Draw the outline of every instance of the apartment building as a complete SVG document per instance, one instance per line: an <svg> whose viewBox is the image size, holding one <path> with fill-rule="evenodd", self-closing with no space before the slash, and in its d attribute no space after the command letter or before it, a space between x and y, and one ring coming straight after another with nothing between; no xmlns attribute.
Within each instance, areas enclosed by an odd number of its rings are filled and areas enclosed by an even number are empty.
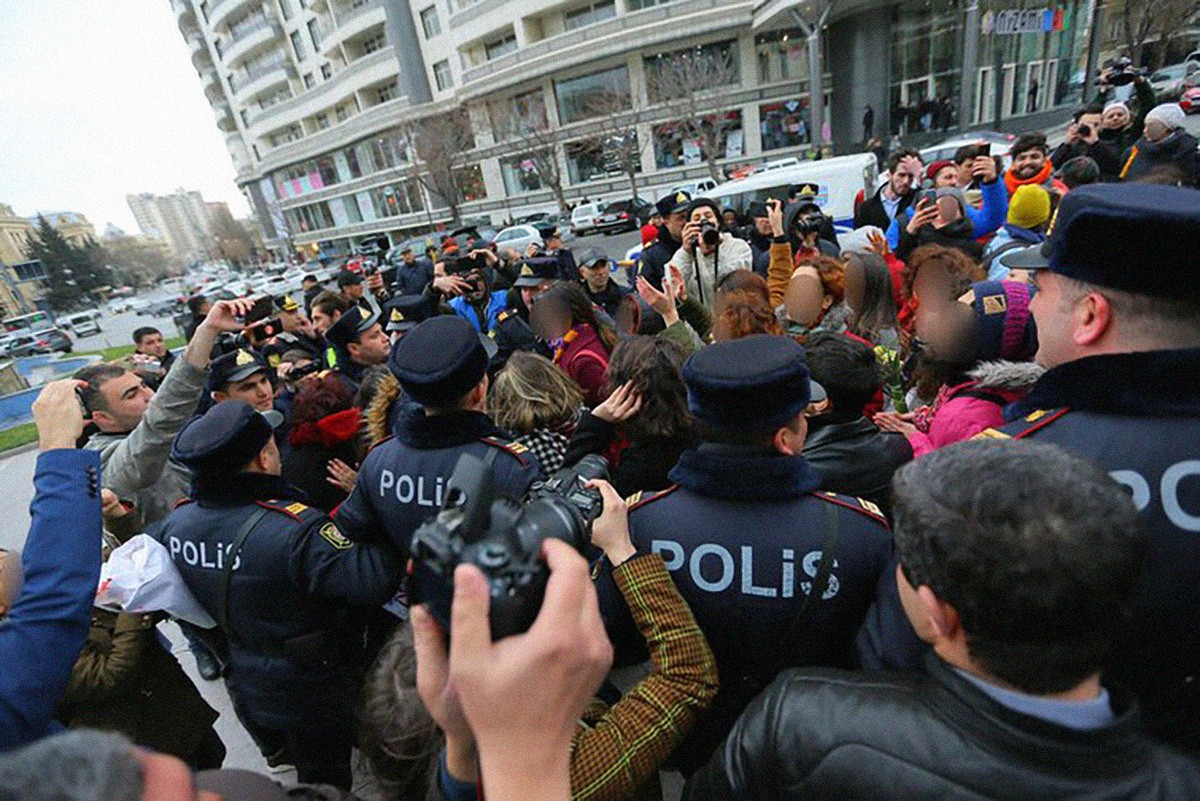
<svg viewBox="0 0 1200 801"><path fill-rule="evenodd" d="M180 189L168 195L157 196L149 192L127 196L127 202L143 235L163 241L175 256L185 261L208 257L211 235L209 209L200 192Z"/></svg>
<svg viewBox="0 0 1200 801"><path fill-rule="evenodd" d="M462 169L460 216L500 221L530 210L552 209L556 201L530 159L530 140L513 121L533 122L553 148L567 199L628 196L629 181L613 162L605 131L610 115L637 114L622 140L636 140L638 181L650 201L669 186L709 175L694 140L679 123L677 107L658 92L663 59L693 53L727 64L707 101L718 169L808 152L822 137L811 129L809 39L801 22L824 10L820 65L829 143L837 153L862 148L862 110L872 105L878 135L924 133L920 114L910 113L936 97L958 111L950 127L1043 112L1073 103L1079 93L1094 0L1072 0L1044 9L1045 25L995 25L997 15L1021 9L1023 20L1044 18L1014 0L899 0L470 0L170 0L217 120L268 247L330 255L344 254L360 242L385 235L395 242L448 221L445 205L416 179L404 127L415 119L463 107L469 118L469 163Z"/></svg>

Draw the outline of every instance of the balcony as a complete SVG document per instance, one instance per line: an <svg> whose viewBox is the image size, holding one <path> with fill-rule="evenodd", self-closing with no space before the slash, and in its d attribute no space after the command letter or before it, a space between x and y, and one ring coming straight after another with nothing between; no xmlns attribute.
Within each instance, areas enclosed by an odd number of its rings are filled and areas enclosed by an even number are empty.
<svg viewBox="0 0 1200 801"><path fill-rule="evenodd" d="M351 39L376 25L382 25L386 20L386 11L377 0L371 0L363 5L338 15L336 26L331 25L326 29L319 32L320 53L327 56L340 44Z"/></svg>
<svg viewBox="0 0 1200 801"><path fill-rule="evenodd" d="M255 66L248 70L245 75L233 78L230 82L239 105L247 105L251 99L283 84L295 77L295 70L286 56L281 55L269 61Z"/></svg>
<svg viewBox="0 0 1200 801"><path fill-rule="evenodd" d="M260 17L239 30L224 44L222 60L228 65L234 65L252 55L282 36L282 27L275 21L264 17Z"/></svg>
<svg viewBox="0 0 1200 801"><path fill-rule="evenodd" d="M228 133L236 131L236 121L231 108L228 103L223 100L213 104L213 109L216 116L218 129L223 132Z"/></svg>
<svg viewBox="0 0 1200 801"><path fill-rule="evenodd" d="M253 167L249 152L240 134L234 133L228 133L225 137L225 142L236 172L240 175L251 172Z"/></svg>
<svg viewBox="0 0 1200 801"><path fill-rule="evenodd" d="M681 30L732 28L749 24L756 0L678 0L669 4L627 13L601 22L544 39L465 70L462 76L463 87L468 95L484 93L536 76L545 75L577 65L678 38Z"/></svg>
<svg viewBox="0 0 1200 801"><path fill-rule="evenodd" d="M332 78L324 81L292 98L249 114L249 126L257 131L270 130L311 115L332 105L363 87L398 75L399 69L391 49L386 48L361 58L334 74Z"/></svg>
<svg viewBox="0 0 1200 801"><path fill-rule="evenodd" d="M190 0L171 0L172 7L176 17L179 28L185 35L198 34L200 31L196 14Z"/></svg>
<svg viewBox="0 0 1200 801"><path fill-rule="evenodd" d="M213 61L203 36L196 34L196 35L188 37L187 42L193 66L198 70L214 67Z"/></svg>
<svg viewBox="0 0 1200 801"><path fill-rule="evenodd" d="M214 0L210 4L207 22L210 28L216 28L227 19L235 12L249 5L253 2L257 2L261 5L262 0Z"/></svg>
<svg viewBox="0 0 1200 801"><path fill-rule="evenodd" d="M205 95L211 102L222 99L223 93L219 75L214 67L204 67L199 70L199 75Z"/></svg>

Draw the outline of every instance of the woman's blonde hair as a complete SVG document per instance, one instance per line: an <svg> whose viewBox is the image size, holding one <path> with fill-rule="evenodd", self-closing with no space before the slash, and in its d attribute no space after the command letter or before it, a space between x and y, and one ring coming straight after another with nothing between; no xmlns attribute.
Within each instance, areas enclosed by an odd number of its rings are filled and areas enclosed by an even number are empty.
<svg viewBox="0 0 1200 801"><path fill-rule="evenodd" d="M492 387L490 405L492 417L498 426L516 434L525 434L541 429L553 428L574 419L584 400L579 386L549 360L537 354L519 351L513 353L503 370L497 375Z"/></svg>

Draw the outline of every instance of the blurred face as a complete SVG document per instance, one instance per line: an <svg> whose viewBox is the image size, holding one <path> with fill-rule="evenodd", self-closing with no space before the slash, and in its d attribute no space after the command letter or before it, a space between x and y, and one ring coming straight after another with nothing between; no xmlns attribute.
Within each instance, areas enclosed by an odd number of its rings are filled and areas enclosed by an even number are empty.
<svg viewBox="0 0 1200 801"><path fill-rule="evenodd" d="M860 314L865 296L865 274L860 262L854 258L846 260L846 267L844 275L844 294L846 303L856 317Z"/></svg>
<svg viewBox="0 0 1200 801"><path fill-rule="evenodd" d="M722 218L726 227L733 227L737 221L736 214L731 210L727 210L722 213Z"/></svg>
<svg viewBox="0 0 1200 801"><path fill-rule="evenodd" d="M765 236L771 236L773 231L768 217L759 217L754 219L755 228L760 235Z"/></svg>
<svg viewBox="0 0 1200 801"><path fill-rule="evenodd" d="M349 299L355 302L363 297L363 289L362 284L352 284L343 287L342 294Z"/></svg>
<svg viewBox="0 0 1200 801"><path fill-rule="evenodd" d="M161 799L172 799L172 801L220 801L220 795L207 791L196 790L193 774L189 767L176 757L152 753L140 748L133 748L140 764L143 784L142 801L157 801Z"/></svg>
<svg viewBox="0 0 1200 801"><path fill-rule="evenodd" d="M963 215L961 206L955 197L948 196L944 196L937 199L936 204L939 214L939 218L934 227L941 227L956 222L961 219Z"/></svg>
<svg viewBox="0 0 1200 801"><path fill-rule="evenodd" d="M1157 120L1147 120L1144 125L1144 136L1150 142L1157 142L1166 138L1171 132L1169 128L1161 122Z"/></svg>
<svg viewBox="0 0 1200 801"><path fill-rule="evenodd" d="M681 239L682 230L687 221L682 209L666 217L663 224L672 238L677 240Z"/></svg>
<svg viewBox="0 0 1200 801"><path fill-rule="evenodd" d="M537 297L550 288L552 281L547 280L536 286L532 287L524 286L520 287L520 293L523 302L527 309L532 309Z"/></svg>
<svg viewBox="0 0 1200 801"><path fill-rule="evenodd" d="M965 159L962 163L956 164L956 176L957 184L960 188L969 186L974 179L972 171L974 159Z"/></svg>
<svg viewBox="0 0 1200 801"><path fill-rule="evenodd" d="M700 224L707 222L713 225L719 225L720 221L716 213L712 208L705 206L700 206L693 210L689 221L695 224Z"/></svg>
<svg viewBox="0 0 1200 801"><path fill-rule="evenodd" d="M327 315L315 305L312 309L312 322L314 330L320 335L324 335L337 321L341 317L341 312L335 310L331 315Z"/></svg>
<svg viewBox="0 0 1200 801"><path fill-rule="evenodd" d="M1122 104L1105 110L1102 116L1102 124L1103 128L1111 130L1119 130L1128 126L1131 121L1131 116L1128 108Z"/></svg>
<svg viewBox="0 0 1200 801"><path fill-rule="evenodd" d="M305 292L316 286L318 282L314 280L309 279L302 281L302 288Z"/></svg>
<svg viewBox="0 0 1200 801"><path fill-rule="evenodd" d="M22 575L20 557L12 552L5 550L0 550L0 618L5 617L19 593L22 585Z"/></svg>
<svg viewBox="0 0 1200 801"><path fill-rule="evenodd" d="M654 211L650 216L648 220L648 224L656 226L660 226L664 224L664 219L662 215Z"/></svg>
<svg viewBox="0 0 1200 801"><path fill-rule="evenodd" d="M402 254L403 263L407 265L412 265L415 261L415 255L411 251L407 251Z"/></svg>
<svg viewBox="0 0 1200 801"><path fill-rule="evenodd" d="M266 371L260 371L240 381L228 383L223 390L213 392L214 400L220 402L226 400L242 400L248 403L260 412L269 410L273 407L274 390L269 377Z"/></svg>
<svg viewBox="0 0 1200 801"><path fill-rule="evenodd" d="M947 165L938 171L934 177L934 188L957 187L959 178L958 168L953 165Z"/></svg>
<svg viewBox="0 0 1200 801"><path fill-rule="evenodd" d="M482 271L475 269L465 274L464 278L472 284L472 290L467 294L468 298L474 301L479 301L487 297L489 293L489 289L486 277Z"/></svg>
<svg viewBox="0 0 1200 801"><path fill-rule="evenodd" d="M380 365L386 363L390 354L391 341L380 324L376 323L360 335L358 343L351 343L348 348L349 355L356 363L364 365Z"/></svg>
<svg viewBox="0 0 1200 801"><path fill-rule="evenodd" d="M1036 323L1039 345L1035 361L1048 369L1076 359L1081 355L1075 348L1073 338L1073 314L1077 304L1071 296L1062 277L1047 270L1032 272L1033 282L1039 291L1031 296L1029 309Z"/></svg>
<svg viewBox="0 0 1200 801"><path fill-rule="evenodd" d="M99 393L104 398L106 409L93 412L93 419L104 432L131 432L140 422L154 394L135 373L127 372L123 375L109 380L100 386Z"/></svg>
<svg viewBox="0 0 1200 801"><path fill-rule="evenodd" d="M530 320L531 328L543 339L548 342L562 338L571 327L571 316L569 311L564 305L549 299L535 300L531 309Z"/></svg>
<svg viewBox="0 0 1200 801"><path fill-rule="evenodd" d="M282 324L283 330L290 333L308 333L312 326L306 315L300 309L293 311L287 311L281 312L279 316Z"/></svg>
<svg viewBox="0 0 1200 801"><path fill-rule="evenodd" d="M145 335L136 347L136 351L139 353L161 359L165 356L167 351L162 334L155 334Z"/></svg>
<svg viewBox="0 0 1200 801"><path fill-rule="evenodd" d="M1034 147L1023 152L1014 158L1012 168L1014 175L1019 179L1025 180L1033 177L1042 169L1046 161L1046 154L1039 148Z"/></svg>

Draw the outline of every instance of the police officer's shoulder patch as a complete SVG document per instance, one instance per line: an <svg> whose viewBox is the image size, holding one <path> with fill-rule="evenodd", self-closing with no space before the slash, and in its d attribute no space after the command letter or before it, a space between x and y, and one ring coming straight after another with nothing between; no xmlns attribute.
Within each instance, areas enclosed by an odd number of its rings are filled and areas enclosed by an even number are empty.
<svg viewBox="0 0 1200 801"><path fill-rule="evenodd" d="M283 501L260 501L255 504L271 511L284 515L299 523L309 522L312 518L324 514L320 511L299 502Z"/></svg>
<svg viewBox="0 0 1200 801"><path fill-rule="evenodd" d="M309 507L303 503L295 502L285 507L285 510L295 515L298 515Z"/></svg>
<svg viewBox="0 0 1200 801"><path fill-rule="evenodd" d="M631 511L668 496L680 487L678 485L674 485L664 490L655 492L651 491L640 491L631 496L627 501L628 510Z"/></svg>
<svg viewBox="0 0 1200 801"><path fill-rule="evenodd" d="M830 492L815 492L813 497L852 510L873 520L890 529L887 519L877 505L864 499L852 496L845 496Z"/></svg>
<svg viewBox="0 0 1200 801"><path fill-rule="evenodd" d="M1052 410L1037 410L1021 418L994 429L988 429L976 435L973 439L987 438L1004 439L1008 438L1019 439L1027 436L1059 419L1070 411L1069 406Z"/></svg>
<svg viewBox="0 0 1200 801"><path fill-rule="evenodd" d="M507 453L517 460L523 466L527 466L529 462L525 455L529 452L528 448L520 443L510 442L506 442L498 438L497 437L483 437L480 441L492 447L497 448Z"/></svg>
<svg viewBox="0 0 1200 801"><path fill-rule="evenodd" d="M510 318L516 312L511 309L505 309L498 314L497 319L497 323L503 322Z"/></svg>
<svg viewBox="0 0 1200 801"><path fill-rule="evenodd" d="M343 534L340 531L334 522L330 521L322 525L318 530L318 535L333 547L338 550L346 550L352 548L354 543Z"/></svg>

